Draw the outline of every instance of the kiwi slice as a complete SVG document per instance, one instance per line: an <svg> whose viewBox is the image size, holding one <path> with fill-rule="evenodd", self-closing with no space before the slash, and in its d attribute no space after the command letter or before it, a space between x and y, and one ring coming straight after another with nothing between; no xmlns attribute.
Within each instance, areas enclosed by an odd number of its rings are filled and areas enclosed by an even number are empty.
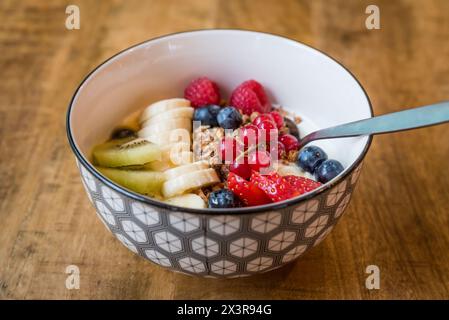
<svg viewBox="0 0 449 320"><path fill-rule="evenodd" d="M108 178L124 187L141 194L152 196L160 195L161 188L164 181L165 181L165 177L164 173L144 170L125 170L112 168L96 167L98 171L99 171Z"/></svg>
<svg viewBox="0 0 449 320"><path fill-rule="evenodd" d="M93 150L93 159L95 164L104 167L119 167L143 165L152 161L159 160L161 159L161 151L159 146L141 138L133 139L126 138L122 139L111 140L97 146Z"/></svg>

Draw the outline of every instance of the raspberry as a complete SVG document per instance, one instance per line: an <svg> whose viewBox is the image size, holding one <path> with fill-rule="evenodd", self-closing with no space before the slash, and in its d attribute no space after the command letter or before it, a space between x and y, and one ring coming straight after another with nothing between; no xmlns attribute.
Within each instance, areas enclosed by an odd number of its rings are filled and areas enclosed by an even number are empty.
<svg viewBox="0 0 449 320"><path fill-rule="evenodd" d="M212 104L219 104L220 100L220 93L217 84L206 77L201 77L192 81L186 88L184 92L184 97L191 102L193 107L199 107Z"/></svg>
<svg viewBox="0 0 449 320"><path fill-rule="evenodd" d="M254 80L248 80L239 85L232 93L230 101L230 104L235 107L241 109L243 113L249 115L253 112L266 113L271 110L271 105L268 99L264 89L261 84Z"/></svg>

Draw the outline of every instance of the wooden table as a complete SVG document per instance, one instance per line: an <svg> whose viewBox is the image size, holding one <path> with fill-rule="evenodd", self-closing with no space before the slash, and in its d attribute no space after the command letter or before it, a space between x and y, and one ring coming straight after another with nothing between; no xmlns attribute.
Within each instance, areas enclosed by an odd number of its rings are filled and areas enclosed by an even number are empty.
<svg viewBox="0 0 449 320"><path fill-rule="evenodd" d="M369 30L365 28L366 8L373 1L254 1L250 0L140 1L28 1L2 0L0 9L0 299L26 298L75 299L87 298L168 299L264 298L269 299L382 299L449 298L449 142L447 125L397 134L376 137L366 159L364 171L346 215L327 239L295 263L272 273L245 279L223 280L196 279L166 271L133 255L104 229L85 196L65 134L65 114L68 103L77 85L90 70L116 52L143 40L175 31L203 28L241 28L278 33L317 47L341 61L358 77L370 96L376 115L449 98L449 1L374 1L380 8L381 30ZM78 4L81 14L81 30L67 30L65 9L68 4ZM66 267L73 264L81 268L80 290L65 289ZM379 266L381 274L380 290L367 290L365 268L372 264Z"/></svg>

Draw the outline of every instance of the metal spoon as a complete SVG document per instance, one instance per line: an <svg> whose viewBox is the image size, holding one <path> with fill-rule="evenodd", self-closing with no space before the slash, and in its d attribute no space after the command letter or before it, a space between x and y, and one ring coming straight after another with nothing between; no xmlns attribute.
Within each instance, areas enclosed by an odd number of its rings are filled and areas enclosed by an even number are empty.
<svg viewBox="0 0 449 320"><path fill-rule="evenodd" d="M323 139L339 138L388 133L407 130L434 125L441 124L449 121L449 102L443 102L434 104L387 114L331 127L319 130L311 133L307 135L300 140L300 146L302 147L312 141Z"/></svg>

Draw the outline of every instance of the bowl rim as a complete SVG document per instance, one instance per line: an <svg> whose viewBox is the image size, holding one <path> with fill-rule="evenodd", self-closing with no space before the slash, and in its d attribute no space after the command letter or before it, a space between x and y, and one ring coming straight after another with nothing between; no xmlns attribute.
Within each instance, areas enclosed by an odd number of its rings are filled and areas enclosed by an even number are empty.
<svg viewBox="0 0 449 320"><path fill-rule="evenodd" d="M73 137L70 122L72 109L76 98L82 87L97 70L115 58L135 48L153 41L179 35L212 32L221 32L252 33L255 35L259 35L275 37L285 41L289 41L296 45L302 45L312 50L329 58L342 67L357 83L365 96L367 100L370 111L370 117L374 116L372 104L366 91L360 82L348 68L340 62L328 54L311 46L290 38L273 33L256 31L245 29L219 28L210 28L206 29L196 29L171 33L155 37L138 43L124 49L113 55L102 62L87 74L81 81L74 93L69 103L66 116L66 131L68 140L71 148L81 165L91 173L96 178L115 191L134 200L163 209L173 211L179 211L192 214L215 215L232 215L258 213L276 210L299 204L312 198L322 193L338 184L351 174L359 165L363 160L367 153L371 145L373 136L368 134L368 140L362 152L347 170L329 182L312 191L299 196L284 201L257 206L234 208L231 209L227 208L220 209L216 208L210 209L211 208L199 209L176 206L137 193L119 185L104 176L86 159L78 148Z"/></svg>

